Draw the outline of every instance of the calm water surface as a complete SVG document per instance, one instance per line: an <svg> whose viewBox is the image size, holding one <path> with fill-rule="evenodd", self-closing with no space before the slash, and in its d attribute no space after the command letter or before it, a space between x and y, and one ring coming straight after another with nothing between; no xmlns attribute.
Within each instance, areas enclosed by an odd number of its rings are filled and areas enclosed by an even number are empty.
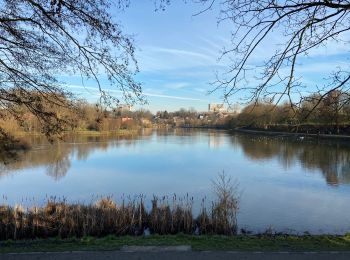
<svg viewBox="0 0 350 260"><path fill-rule="evenodd" d="M65 197L70 201L78 201L88 203L100 196L112 195L117 202L124 195L145 194L149 199L154 195L183 195L188 194L194 197L198 206L202 197L212 198L211 182L220 172L224 171L239 183L240 209L238 216L238 225L258 233L270 228L280 231L301 233L307 231L314 233L342 233L350 231L350 144L343 141L319 141L305 138L304 140L284 137L275 138L240 134L230 134L224 131L204 131L177 129L166 131L144 131L142 135L135 137L87 137L81 136L67 138L66 142L51 145L41 138L27 138L33 149L26 153L20 154L17 161L0 165L0 199L4 203L14 203L33 204L33 197L37 203L43 203L47 196Z"/></svg>

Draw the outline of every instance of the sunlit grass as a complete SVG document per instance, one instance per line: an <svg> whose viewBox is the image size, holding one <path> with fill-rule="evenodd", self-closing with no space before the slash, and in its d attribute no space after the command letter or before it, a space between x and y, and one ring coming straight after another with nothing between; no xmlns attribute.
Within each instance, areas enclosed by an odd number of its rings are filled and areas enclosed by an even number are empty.
<svg viewBox="0 0 350 260"><path fill-rule="evenodd" d="M28 252L51 251L98 250L119 250L121 247L129 245L148 246L167 246L190 245L193 250L201 251L205 250L236 251L336 251L343 251L350 250L350 242L348 234L341 236L324 235L314 236L307 235L301 236L290 236L286 235L272 236L261 235L247 236L242 235L232 236L204 235L197 236L193 235L177 234L179 235L157 235L134 237L136 236L125 236L119 237L111 235L101 238L89 237L62 239L58 238L25 240L16 241L10 240L0 242L0 253L11 252Z"/></svg>

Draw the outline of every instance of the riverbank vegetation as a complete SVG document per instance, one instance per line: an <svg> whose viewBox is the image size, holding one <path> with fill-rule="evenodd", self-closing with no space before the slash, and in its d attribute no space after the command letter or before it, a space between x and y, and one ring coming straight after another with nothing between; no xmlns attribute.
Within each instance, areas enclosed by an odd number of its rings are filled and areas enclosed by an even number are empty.
<svg viewBox="0 0 350 260"><path fill-rule="evenodd" d="M235 219L229 213L231 205L220 202L213 202L212 207L208 211L203 205L198 216L194 217L192 212L193 202L193 198L177 198L175 194L169 202L167 198L158 198L154 197L151 202L152 206L148 212L145 205L144 198L131 199L123 200L119 206L109 198L103 199L94 204L89 205L77 204L72 204L62 201L49 200L45 206L40 207L35 206L26 210L23 206L17 205L13 207L9 206L0 206L0 240L8 240L61 237L60 238L91 236L100 237L108 235L124 236L129 235L137 236L142 235L147 232L154 234L176 234L180 233L189 234L221 234L232 235L236 233L237 229Z"/></svg>
<svg viewBox="0 0 350 260"><path fill-rule="evenodd" d="M43 133L49 136L52 134L60 134L66 132L82 132L87 131L92 132L110 132L122 130L133 130L145 127L151 127L152 114L146 110L138 110L133 112L125 109L122 107L116 107L115 109L105 110L98 106L82 101L76 101L74 104L75 110L67 109L57 106L51 106L50 110L57 115L62 122L60 125L60 129L54 132L48 132L43 123L30 111L24 107L20 106L13 108L15 111L15 115L5 110L0 111L1 116L0 121L1 128L8 133Z"/></svg>
<svg viewBox="0 0 350 260"><path fill-rule="evenodd" d="M7 205L0 206L0 240L9 240L58 237L62 238L91 236L98 237L109 235L123 236L128 235L138 236L147 233L164 235L169 234L214 234L233 235L237 233L237 227L236 214L238 210L238 199L235 193L235 187L229 178L225 174L221 174L213 183L216 199L210 204L203 200L197 217L194 216L192 211L194 200L190 196L179 197L174 194L171 198L165 196L161 198L154 196L150 202L151 208L147 211L145 197L141 195L133 198L129 197L121 200L120 204L116 204L110 197L104 198L93 204L68 203L64 200L58 201L54 198L49 198L45 206L35 206L26 209L20 205L11 206ZM206 205L211 205L208 209Z"/></svg>
<svg viewBox="0 0 350 260"><path fill-rule="evenodd" d="M141 110L132 111L130 106L122 105L113 109L104 109L98 105L93 105L83 101L76 101L74 105L75 110L52 106L51 111L58 115L59 119L68 123L60 125L61 128L53 131L44 129L45 125L27 109L20 106L13 108L16 112L16 116L12 113L2 110L0 119L1 131L0 135L10 142L9 133L17 135L38 134L46 134L49 138L53 137L52 133L60 135L70 133L96 135L127 134L134 133L141 129L148 128L170 128L174 127L191 128L248 129L315 134L333 134L350 135L350 105L346 98L347 94L335 90L324 97L313 95L306 98L299 107L294 107L288 103L277 105L266 101L262 101L246 105L242 110L210 112L198 112L193 109L182 109L173 112L159 111L154 114L147 110Z"/></svg>
<svg viewBox="0 0 350 260"><path fill-rule="evenodd" d="M289 103L275 105L270 102L258 102L245 106L239 114L231 119L230 124L230 128L238 128L242 127L246 128L278 131L293 132L316 134L350 134L350 103L348 98L349 94L335 90L323 97L316 94L306 97L298 108Z"/></svg>

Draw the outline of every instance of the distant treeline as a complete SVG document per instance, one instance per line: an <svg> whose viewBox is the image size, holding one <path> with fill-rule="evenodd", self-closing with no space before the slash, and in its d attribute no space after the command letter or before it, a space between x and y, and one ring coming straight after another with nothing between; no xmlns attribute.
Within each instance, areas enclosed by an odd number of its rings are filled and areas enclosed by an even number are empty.
<svg viewBox="0 0 350 260"><path fill-rule="evenodd" d="M81 130L96 131L113 131L123 129L133 129L157 127L157 128L168 127L212 127L227 128L231 118L231 115L227 113L220 113L198 112L193 109L182 109L174 112L160 111L153 115L149 110L140 109L132 111L127 108L130 106L116 106L116 108L102 109L99 105L95 105L82 101L75 101L74 105L70 105L69 107L53 106L46 110L51 111L60 119L66 122L63 126L63 130L68 131L77 131ZM43 132L43 122L30 111L23 107L17 107L11 111L3 110L0 111L0 126L6 132L12 133L21 131L28 132Z"/></svg>
<svg viewBox="0 0 350 260"><path fill-rule="evenodd" d="M120 109L102 109L97 105L90 104L82 101L76 101L72 110L73 106L67 107L58 107L51 106L50 110L54 113L61 119L65 120L67 123L63 129L69 131L76 130L107 131L112 131L122 129L135 129L141 127L151 127L153 116L148 110L127 111ZM29 111L24 107L18 107L13 111L1 110L0 125L4 131L12 133L17 131L32 132L42 132L43 122L30 111Z"/></svg>
<svg viewBox="0 0 350 260"><path fill-rule="evenodd" d="M271 102L261 101L246 105L239 113L222 112L198 112L193 109L181 109L175 112L159 111L154 114L147 110L130 111L130 106L120 106L115 108L103 109L99 106L76 100L67 107L50 105L49 109L44 103L43 111L53 112L57 118L63 120L62 129L68 131L84 130L101 131L113 131L121 129L132 129L154 127L193 127L224 128L229 129L246 127L247 128L296 132L349 134L350 111L349 94L338 91L333 91L323 96L316 94L306 97L298 104L285 103L276 105ZM43 124L33 111L29 111L26 107L18 106L7 110L0 110L0 126L6 132L12 133L17 131L34 132L47 132L42 127L51 126L47 122Z"/></svg>
<svg viewBox="0 0 350 260"><path fill-rule="evenodd" d="M231 128L243 127L257 129L274 130L298 132L321 133L344 134L350 132L349 128L350 118L350 111L349 94L338 91L332 91L324 97L320 95L312 95L304 99L298 106L288 103L284 103L277 106L269 102L258 102L250 104L243 108L239 114L231 119L230 124Z"/></svg>
<svg viewBox="0 0 350 260"><path fill-rule="evenodd" d="M174 112L162 111L158 111L154 117L154 123L159 126L168 125L166 126L183 127L198 127L219 128L228 128L230 122L234 115L230 113L224 113L202 112L198 112L192 108L187 110L183 108Z"/></svg>

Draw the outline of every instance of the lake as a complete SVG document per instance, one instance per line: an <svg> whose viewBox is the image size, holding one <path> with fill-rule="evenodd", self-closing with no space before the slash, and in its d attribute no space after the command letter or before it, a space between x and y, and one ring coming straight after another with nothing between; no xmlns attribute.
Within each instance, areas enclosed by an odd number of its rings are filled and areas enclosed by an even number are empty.
<svg viewBox="0 0 350 260"><path fill-rule="evenodd" d="M336 233L341 234L350 231L350 209L349 205L350 185L350 142L321 140L291 137L270 137L238 133L231 134L225 131L180 129L171 130L144 130L140 135L115 137L107 136L68 136L65 141L51 144L44 138L28 136L25 140L32 146L31 150L19 154L16 160L0 164L0 202L14 205L18 203L26 205L41 204L50 196L65 198L69 201L89 203L96 200L99 196L112 196L118 202L123 196L143 194L150 200L154 194L158 196L177 194L179 196L193 196L195 203L194 211L198 208L202 198L206 197L208 201L213 198L212 181L223 171L237 183L240 206L238 217L239 228L243 228L256 232L262 232L269 228L277 231L303 234L304 230L313 233Z"/></svg>

